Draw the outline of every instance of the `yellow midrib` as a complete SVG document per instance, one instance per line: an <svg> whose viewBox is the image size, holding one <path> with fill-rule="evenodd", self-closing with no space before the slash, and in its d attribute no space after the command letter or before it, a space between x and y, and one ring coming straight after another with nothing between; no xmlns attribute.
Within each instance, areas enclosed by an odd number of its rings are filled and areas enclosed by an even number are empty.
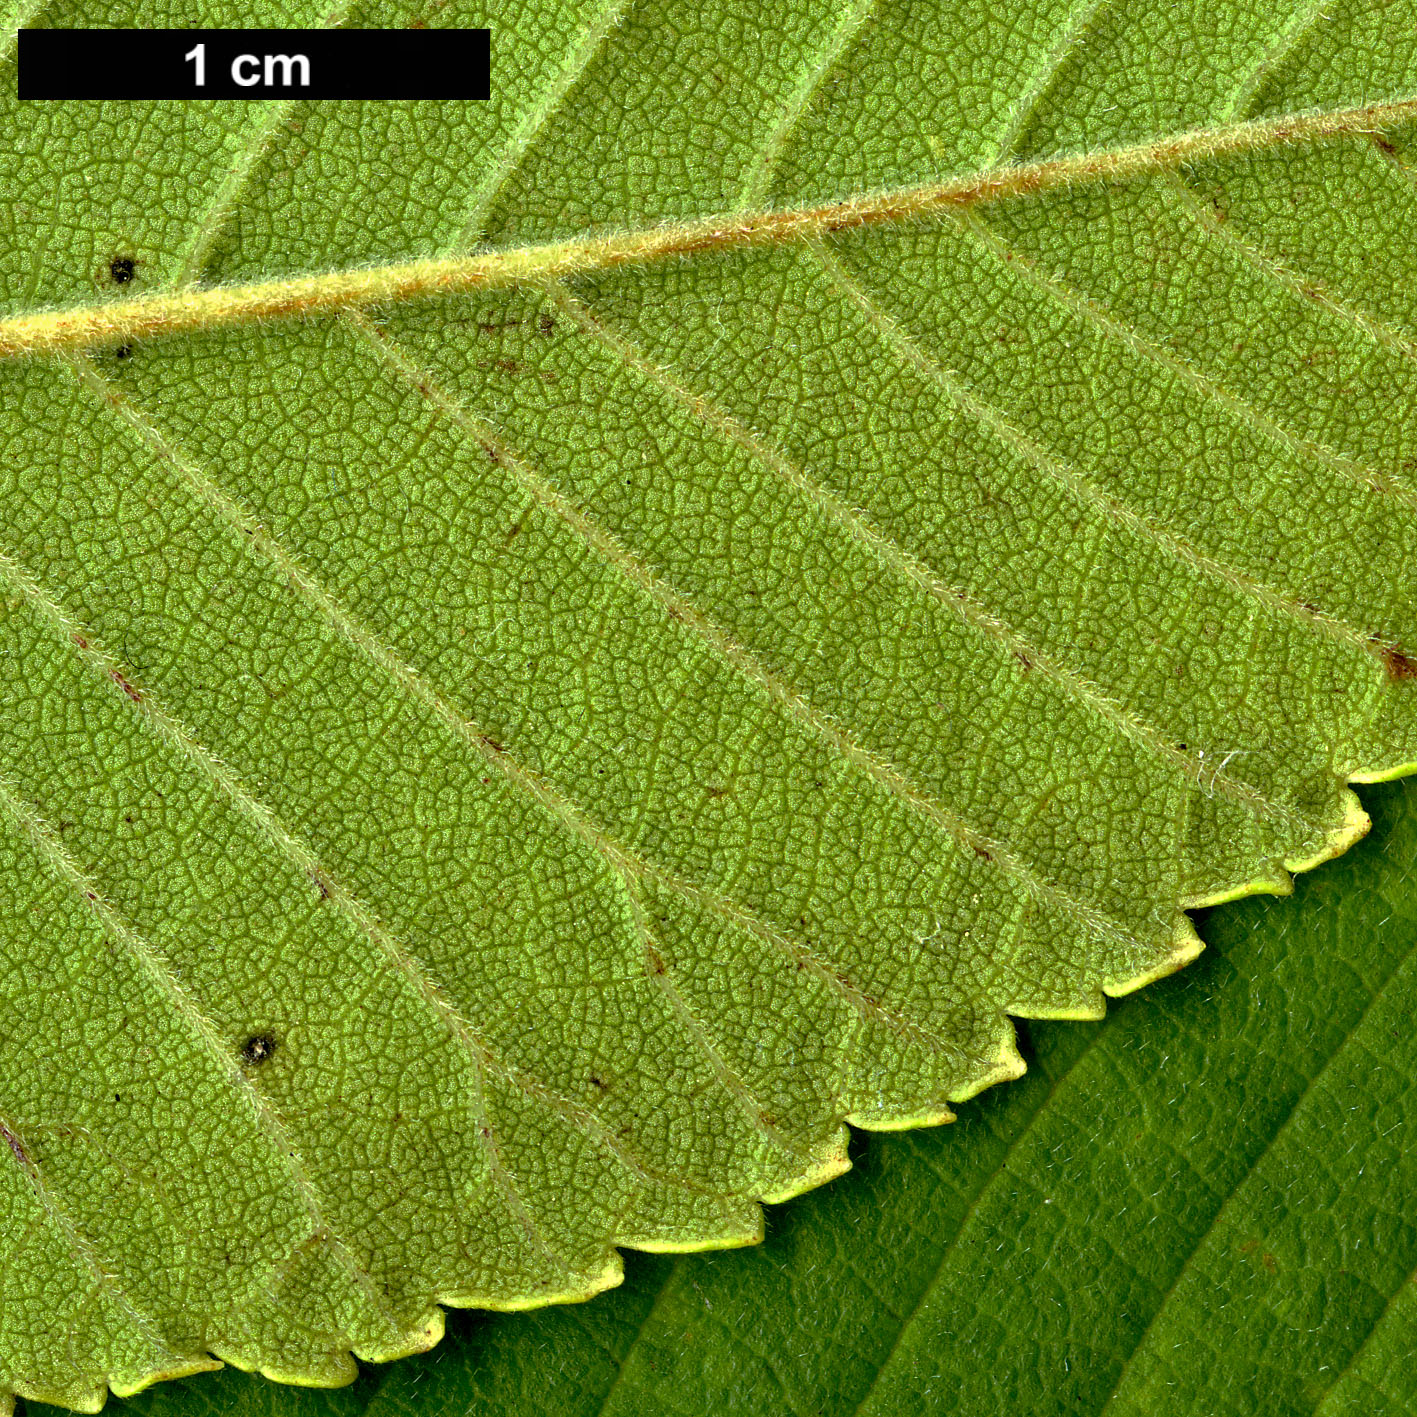
<svg viewBox="0 0 1417 1417"><path fill-rule="evenodd" d="M0 321L0 358L14 358L400 302L423 297L563 278L590 271L726 249L808 239L844 229L907 220L942 209L1038 193L1069 185L1133 178L1199 161L1343 135L1377 134L1417 117L1417 97L1335 111L1292 115L1187 132L1136 145L993 169L937 182L864 194L825 205L734 213L470 255L353 268L263 282L180 291L14 315Z"/></svg>

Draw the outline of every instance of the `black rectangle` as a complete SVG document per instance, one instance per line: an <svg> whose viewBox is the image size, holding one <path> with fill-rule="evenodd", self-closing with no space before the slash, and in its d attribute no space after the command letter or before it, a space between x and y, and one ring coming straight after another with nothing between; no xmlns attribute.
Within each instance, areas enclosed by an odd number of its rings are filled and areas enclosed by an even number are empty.
<svg viewBox="0 0 1417 1417"><path fill-rule="evenodd" d="M237 30L21 29L18 38L18 95L20 99L273 99L487 99L490 94L490 30L449 30Z"/></svg>

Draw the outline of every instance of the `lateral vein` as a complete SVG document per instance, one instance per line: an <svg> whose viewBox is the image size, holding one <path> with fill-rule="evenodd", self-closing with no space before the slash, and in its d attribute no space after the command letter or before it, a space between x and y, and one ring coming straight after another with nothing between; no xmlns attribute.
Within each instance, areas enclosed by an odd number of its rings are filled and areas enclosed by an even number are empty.
<svg viewBox="0 0 1417 1417"><path fill-rule="evenodd" d="M192 1038L246 1102L271 1155L284 1172L311 1225L313 1234L326 1236L353 1284L366 1294L374 1308L389 1324L391 1332L399 1332L398 1321L372 1278L347 1243L336 1234L325 1216L323 1199L275 1108L227 1053L214 1025L180 981L162 953L128 924L61 845L52 829L5 783L0 780L0 818L29 842L46 869L73 894L84 900L105 935L131 958L136 968L168 999Z"/></svg>
<svg viewBox="0 0 1417 1417"><path fill-rule="evenodd" d="M666 890L748 932L809 969L862 1015L874 1017L903 1035L947 1051L951 1042L867 995L837 963L778 931L741 901L698 886L642 856L508 752L491 749L484 731L361 622L277 540L204 472L164 438L139 409L123 399L80 354L69 358L81 382L183 480L194 499L285 577L293 593L415 703L429 711L478 758L539 806L548 818L592 848L618 875L657 881Z"/></svg>
<svg viewBox="0 0 1417 1417"><path fill-rule="evenodd" d="M761 663L757 656L648 567L605 528L569 504L555 486L510 451L491 429L444 392L422 371L413 366L394 343L361 319L361 328L387 362L451 420L493 451L532 497L584 539L597 554L695 634L711 655L743 678L852 765L961 848L972 850L998 871L1015 879L1034 899L1059 909L1087 930L1129 946L1147 946L1121 922L1037 873L1004 842L986 834L915 783L895 762L873 751L819 712L803 695ZM499 767L507 762L507 754L493 755ZM580 315L568 304L568 314Z"/></svg>

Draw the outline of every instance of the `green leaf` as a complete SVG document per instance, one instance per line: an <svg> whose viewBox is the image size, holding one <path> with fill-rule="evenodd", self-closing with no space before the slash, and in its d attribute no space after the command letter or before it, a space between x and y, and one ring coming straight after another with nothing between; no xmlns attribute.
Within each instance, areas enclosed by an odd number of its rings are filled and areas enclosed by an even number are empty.
<svg viewBox="0 0 1417 1417"><path fill-rule="evenodd" d="M761 1210L846 1168L846 1127L917 1127L1021 1068L1009 1016L1082 1018L1197 954L1188 908L1289 884L1367 829L1351 783L1417 764L1417 602L1404 578L1414 534L1412 293L1417 15L1355 1L1277 18L1268 6L826 5L697 4L686 12L548 3L484 12L432 7L420 23L491 22L498 61L492 104L18 106L0 112L9 202L0 272L6 458L0 470L0 823L0 1275L0 1388L83 1407L222 1360L320 1385L438 1340L442 1304L510 1309L587 1296L619 1280L618 1246L665 1251L753 1243ZM406 23L377 2L340 15L164 8L161 23ZM96 2L64 23L119 23L133 12Z"/></svg>
<svg viewBox="0 0 1417 1417"><path fill-rule="evenodd" d="M1212 914L1201 925L1212 950L1184 973L1118 1006L1104 1025L1035 1025L1028 1076L969 1105L955 1127L855 1141L851 1176L771 1213L763 1246L726 1255L634 1259L623 1287L584 1305L528 1315L454 1318L439 1350L392 1366L366 1369L353 1386L328 1395L280 1390L235 1372L155 1389L131 1401L131 1417L399 1417L403 1413L488 1417L760 1414L1029 1413L1030 1417L1194 1413L1215 1417L1409 1413L1417 1402L1413 1364L1416 1158L1405 1139L1417 1121L1417 1049L1409 1023L1417 991L1417 781L1365 792L1376 826L1371 838L1282 901L1259 899Z"/></svg>

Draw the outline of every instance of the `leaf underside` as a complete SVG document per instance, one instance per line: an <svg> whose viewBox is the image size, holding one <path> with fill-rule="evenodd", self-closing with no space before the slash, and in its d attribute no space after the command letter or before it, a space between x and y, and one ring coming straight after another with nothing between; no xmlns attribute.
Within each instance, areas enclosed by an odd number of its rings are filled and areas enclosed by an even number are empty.
<svg viewBox="0 0 1417 1417"><path fill-rule="evenodd" d="M1347 784L1417 764L1417 602L1405 573L1417 520L1413 236L1417 229L1417 5L1057 5L782 4L598 5L541 6L143 11L148 24L492 24L497 66L491 104L5 105L0 341L38 311L84 311L115 337L6 360L0 502L0 1389L81 1407L220 1360L322 1385L438 1339L442 1304L512 1309L589 1296L619 1279L618 1246L671 1250L752 1243L761 1209L844 1170L846 1130L947 1121L951 1104L1022 1070L1008 1016L1081 1017L1195 956L1186 908L1268 890L1351 844L1367 822ZM533 254L499 287L250 324L239 292L308 273L380 266L571 242L585 258L566 269ZM768 238L604 262L604 235L767 211L814 214ZM1005 169L1025 179L1062 154L1072 174L833 229L830 209ZM221 284L233 293L203 328L122 339L122 311L168 291ZM54 6L32 23L131 24L116 7Z"/></svg>
<svg viewBox="0 0 1417 1417"><path fill-rule="evenodd" d="M1291 898L1254 897L1198 921L1208 949L1189 969L1110 1008L1105 1024L1041 1024L1019 1030L1029 1074L962 1109L956 1126L852 1138L853 1173L768 1214L765 1244L723 1254L627 1255L625 1284L589 1303L513 1315L453 1314L439 1348L395 1364L366 1366L353 1385L319 1394L233 1371L161 1384L123 1404L132 1417L539 1417L804 1417L936 1417L1016 1413L1042 1417L1406 1417L1417 1407L1417 1372L1410 1360L1417 1319L1416 1151L1406 1141L1417 1118L1417 1035L1410 1026L1417 970L1417 777L1362 791L1375 830L1336 864L1298 879Z"/></svg>

